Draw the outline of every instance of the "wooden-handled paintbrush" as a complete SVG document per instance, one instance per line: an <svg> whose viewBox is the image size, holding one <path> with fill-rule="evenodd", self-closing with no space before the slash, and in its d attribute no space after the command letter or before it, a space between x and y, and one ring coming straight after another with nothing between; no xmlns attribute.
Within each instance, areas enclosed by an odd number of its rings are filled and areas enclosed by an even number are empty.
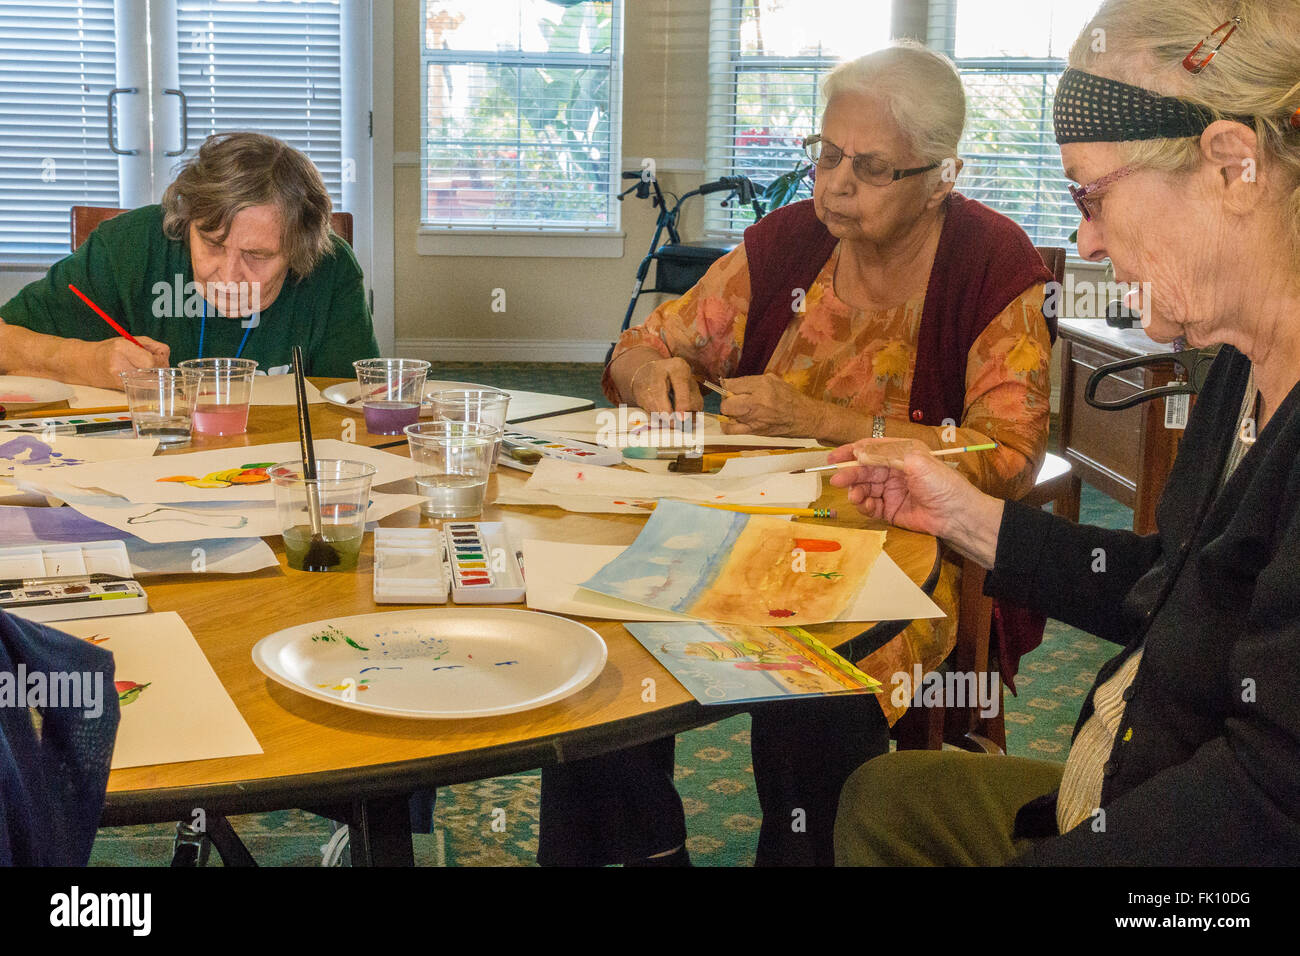
<svg viewBox="0 0 1300 956"><path fill-rule="evenodd" d="M303 571L324 571L341 563L341 558L337 550L324 539L316 463L309 419L309 408L303 371L302 347L295 345L292 350L292 357L295 379L300 445L312 535L303 562Z"/></svg>

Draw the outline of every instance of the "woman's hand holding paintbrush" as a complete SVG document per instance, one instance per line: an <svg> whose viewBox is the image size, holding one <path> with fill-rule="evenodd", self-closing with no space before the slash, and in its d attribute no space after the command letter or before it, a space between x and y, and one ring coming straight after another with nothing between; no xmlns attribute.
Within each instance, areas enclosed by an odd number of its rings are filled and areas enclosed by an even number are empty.
<svg viewBox="0 0 1300 956"><path fill-rule="evenodd" d="M690 365L682 358L663 358L657 350L649 347L641 347L619 354L610 364L610 375L622 399L651 413L694 412L703 410L703 398Z"/></svg>
<svg viewBox="0 0 1300 956"><path fill-rule="evenodd" d="M93 312L117 333L116 337L96 341L64 340L64 346L84 352L75 364L84 371L78 383L117 390L122 388L120 373L140 368L168 367L171 348L166 344L144 336L133 336L80 289L69 283L69 289Z"/></svg>
<svg viewBox="0 0 1300 956"><path fill-rule="evenodd" d="M991 568L996 554L997 535L1004 503L980 491L921 442L908 439L867 439L834 449L827 458L830 464L858 462L832 472L830 483L847 489L848 501L867 517L882 519L903 528L937 536L984 567Z"/></svg>

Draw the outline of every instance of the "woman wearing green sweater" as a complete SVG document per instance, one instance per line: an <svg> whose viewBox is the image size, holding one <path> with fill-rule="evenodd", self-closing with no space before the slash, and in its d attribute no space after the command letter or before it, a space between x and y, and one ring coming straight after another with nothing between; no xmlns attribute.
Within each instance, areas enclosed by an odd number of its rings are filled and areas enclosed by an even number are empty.
<svg viewBox="0 0 1300 956"><path fill-rule="evenodd" d="M103 222L73 254L54 264L44 278L30 284L0 308L0 371L110 388L120 387L118 373L129 369L171 365L195 357L241 357L257 360L260 370L272 374L288 370L292 345L303 345L309 375L350 377L352 361L378 355L360 267L346 242L330 231L331 201L316 167L303 154L275 138L251 132L210 136L165 192L161 204L142 207ZM133 334L143 348L121 338L68 288L73 284Z"/></svg>

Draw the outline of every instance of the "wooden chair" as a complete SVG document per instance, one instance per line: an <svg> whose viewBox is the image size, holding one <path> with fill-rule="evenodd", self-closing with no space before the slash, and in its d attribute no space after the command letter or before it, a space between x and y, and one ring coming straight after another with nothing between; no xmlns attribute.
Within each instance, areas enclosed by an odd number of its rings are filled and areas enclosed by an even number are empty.
<svg viewBox="0 0 1300 956"><path fill-rule="evenodd" d="M997 714L989 718L980 717L977 707L949 708L911 708L894 726L899 749L941 749L945 742L964 749L989 753L1005 753L1006 745L1002 686L996 660L990 658L990 640L992 624L992 599L982 594L987 571L973 562L963 558L958 605L956 646L947 663L958 673L973 673L981 683L992 670L999 695ZM1055 513L1077 523L1080 509L1079 490L1071 481L1071 465L1064 458L1048 453L1031 490L1019 500L1032 507L1042 507L1051 502ZM1057 283L1063 283L1066 251L1060 247L1037 247Z"/></svg>
<svg viewBox="0 0 1300 956"><path fill-rule="evenodd" d="M74 251L82 244L99 224L128 210L122 208L75 205L70 208L70 247ZM333 212L331 218L331 228L351 246L353 242L353 215L347 212Z"/></svg>

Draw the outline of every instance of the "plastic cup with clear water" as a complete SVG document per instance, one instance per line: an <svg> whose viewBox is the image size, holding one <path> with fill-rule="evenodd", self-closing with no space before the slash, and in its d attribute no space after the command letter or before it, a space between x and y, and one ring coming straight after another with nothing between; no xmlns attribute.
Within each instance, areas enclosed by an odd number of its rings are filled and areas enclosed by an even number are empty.
<svg viewBox="0 0 1300 956"><path fill-rule="evenodd" d="M431 363L422 360L398 358L378 358L353 362L367 430L370 434L400 435L405 427L418 421L428 371Z"/></svg>
<svg viewBox="0 0 1300 956"><path fill-rule="evenodd" d="M269 468L267 473L272 483L278 519L282 532L288 566L293 570L355 571L364 535L372 480L377 470L372 465L348 460L317 459L315 480L304 479L302 461L284 462ZM325 544L337 557L337 562L317 567L304 567L304 560L313 549L314 513L320 514L320 533Z"/></svg>
<svg viewBox="0 0 1300 956"><path fill-rule="evenodd" d="M119 374L124 389L136 437L157 439L164 448L181 447L190 443L193 414L201 382L201 375L193 370L177 368L149 368L128 370Z"/></svg>
<svg viewBox="0 0 1300 956"><path fill-rule="evenodd" d="M502 429L483 423L438 420L408 425L405 430L412 459L416 466L415 482L419 493L426 498L420 509L424 515L437 518L465 518L481 514L493 457L501 441Z"/></svg>
<svg viewBox="0 0 1300 956"><path fill-rule="evenodd" d="M429 402L435 419L451 421L488 424L505 431L510 393L498 389L481 388L476 389L451 389L437 391L430 396ZM499 449L494 453L491 465L491 472L496 472Z"/></svg>
<svg viewBox="0 0 1300 956"><path fill-rule="evenodd" d="M198 372L202 377L193 415L193 430L198 433L217 436L245 434L254 378L258 363L249 359L225 358L188 359L180 363L179 368Z"/></svg>

